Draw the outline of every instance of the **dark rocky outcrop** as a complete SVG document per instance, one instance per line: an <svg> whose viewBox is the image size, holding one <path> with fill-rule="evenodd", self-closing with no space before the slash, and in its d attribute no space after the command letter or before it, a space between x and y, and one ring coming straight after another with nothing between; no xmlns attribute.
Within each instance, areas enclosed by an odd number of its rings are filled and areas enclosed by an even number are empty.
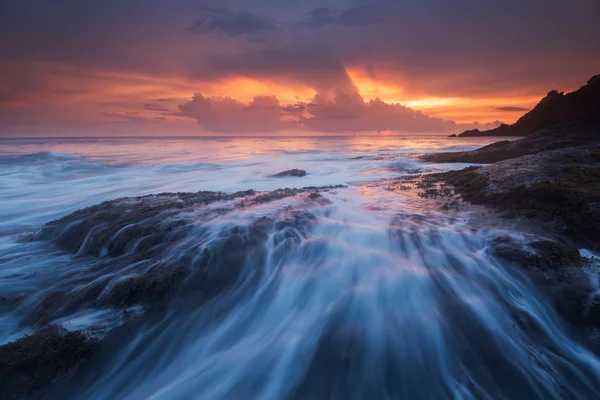
<svg viewBox="0 0 600 400"><path fill-rule="evenodd" d="M472 130L467 130L457 135L455 133L455 136L461 137L465 137L482 136L481 134L482 132L478 129L470 129Z"/></svg>
<svg viewBox="0 0 600 400"><path fill-rule="evenodd" d="M297 169L292 169L290 170L282 171L282 172L272 175L272 177L303 177L307 174L305 170Z"/></svg>
<svg viewBox="0 0 600 400"><path fill-rule="evenodd" d="M544 240L538 240L520 241L508 236L501 236L493 239L490 244L490 251L492 255L506 263L525 268L540 290L544 293L564 319L578 329L584 329L587 345L596 351L600 350L596 332L600 326L600 297L593 282L589 278L589 273L586 271L592 260L582 257L577 249L567 244L556 241Z"/></svg>
<svg viewBox="0 0 600 400"><path fill-rule="evenodd" d="M530 111L521 117L518 121L511 125L504 124L494 129L485 131L473 130L466 131L460 134L459 137L486 136L526 136L534 133L542 129L546 129L558 124L570 121L588 113L600 113L600 75L596 75L589 80L586 85L576 91L566 94L554 90L550 92Z"/></svg>
<svg viewBox="0 0 600 400"><path fill-rule="evenodd" d="M452 134L447 137L452 138L454 138L458 136L456 134Z"/></svg>
<svg viewBox="0 0 600 400"><path fill-rule="evenodd" d="M188 292L189 304L200 305L226 291L236 282L248 257L260 260L265 250L264 246L271 234L290 245L300 243L299 233L306 232L315 222L315 217L306 210L298 211L286 206L278 217L244 221L216 232L203 224L221 215L294 196L302 196L300 200L312 207L328 203L320 193L343 186L293 188L279 189L269 192L248 191L229 194L215 192L171 193L114 200L80 210L44 226L31 240L51 241L58 248L88 258L81 269L73 268L73 272L62 277L55 284L49 285L31 302L17 303L17 312L24 315L26 324L38 327L86 308L111 308L122 310L131 306L160 307L177 293Z"/></svg>
<svg viewBox="0 0 600 400"><path fill-rule="evenodd" d="M497 142L473 151L427 154L423 156L422 160L435 162L492 163L526 155L535 154L546 151L570 147L600 143L600 112L597 114L589 113L574 120L541 130L522 139L514 141L505 140Z"/></svg>
<svg viewBox="0 0 600 400"><path fill-rule="evenodd" d="M175 193L168 193L120 199L109 201L77 211L58 220L48 223L34 237L39 240L52 239L57 246L71 252L76 252L80 250L89 255L99 255L103 250L110 256L117 256L125 253L135 241L140 240L136 245L142 248L152 248L156 244L166 245L176 238L170 235L183 227L185 222L174 217L184 209L206 205L219 201L226 201L256 195L253 190L229 194L217 192ZM165 223L157 224L153 218L159 217Z"/></svg>
<svg viewBox="0 0 600 400"><path fill-rule="evenodd" d="M582 257L577 249L567 244L548 240L537 240L524 244L520 243L507 236L502 236L494 239L491 244L492 254L504 260L526 268L535 268L543 270L554 270L583 265L587 260Z"/></svg>
<svg viewBox="0 0 600 400"><path fill-rule="evenodd" d="M463 199L471 203L490 206L509 216L521 215L546 222L559 234L565 234L584 245L597 249L600 245L600 145L591 145L554 150L507 160L484 167L470 167L462 170L430 175L431 179L441 180L453 186Z"/></svg>
<svg viewBox="0 0 600 400"><path fill-rule="evenodd" d="M257 192L250 190L233 193L209 192L204 191L193 193L168 193L120 199L109 201L77 211L60 219L47 224L32 238L38 240L52 240L57 246L70 252L97 256L99 255L118 256L124 254L135 245L138 252L159 250L185 235L189 225L185 220L177 217L183 210L196 209L216 202L239 201L230 207L240 208L282 199L304 193L324 191L344 187L342 184L337 186L293 188L278 189L270 192ZM222 208L216 211L223 213L232 209Z"/></svg>
<svg viewBox="0 0 600 400"><path fill-rule="evenodd" d="M99 344L96 340L88 337L80 332L67 332L55 325L50 325L33 334L25 336L13 342L0 346L0 398L8 400L28 398L32 393L48 386L58 379L72 373L84 362L91 357Z"/></svg>

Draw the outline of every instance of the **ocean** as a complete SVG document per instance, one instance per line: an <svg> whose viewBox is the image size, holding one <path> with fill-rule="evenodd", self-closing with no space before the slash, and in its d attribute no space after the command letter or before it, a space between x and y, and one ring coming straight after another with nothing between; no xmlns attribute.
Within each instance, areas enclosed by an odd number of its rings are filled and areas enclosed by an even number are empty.
<svg viewBox="0 0 600 400"><path fill-rule="evenodd" d="M509 236L522 243L533 235L543 238L544 232L523 220L503 220L483 208L461 204L450 208L444 199L426 196L422 186L405 183L418 174L464 168L468 164L438 164L419 161L418 154L476 149L499 138L448 138L440 136L354 136L348 137L75 138L0 140L0 299L0 345L33 332L40 322L39 310L49 308L42 321L70 330L79 330L102 341L101 351L84 370L43 394L44 398L129 399L275 399L286 398L525 399L598 398L600 394L600 359L585 347L527 273L496 258L490 249L494 239ZM115 290L133 279L184 269L186 275L182 288L159 307L134 300L116 308L110 301ZM149 196L164 193L216 191L228 194L253 189L255 193L301 187L316 187L294 195L261 202L230 197L208 204L189 204L174 195ZM94 220L94 211L54 222L78 210L107 201L134 196L148 196L105 204L102 212L118 211L125 221L142 206L160 204L160 211L128 223L111 218ZM307 171L304 177L273 177L279 172L295 168ZM81 238L70 234L79 226L89 226ZM144 242L160 233L163 242Z"/></svg>

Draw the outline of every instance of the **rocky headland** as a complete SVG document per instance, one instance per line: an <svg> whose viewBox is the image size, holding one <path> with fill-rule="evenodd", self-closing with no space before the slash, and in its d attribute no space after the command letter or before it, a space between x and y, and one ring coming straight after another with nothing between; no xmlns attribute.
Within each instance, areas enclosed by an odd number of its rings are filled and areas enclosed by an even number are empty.
<svg viewBox="0 0 600 400"><path fill-rule="evenodd" d="M525 114L516 122L510 125L504 124L496 128L485 131L481 131L477 129L465 131L457 136L462 137L487 136L526 136L535 133L540 130L552 127L559 124L572 121L588 113L596 113L600 111L600 75L597 75L588 80L587 84L576 91L567 94L553 90L548 93L533 109Z"/></svg>
<svg viewBox="0 0 600 400"><path fill-rule="evenodd" d="M432 175L428 178L447 182L466 201L491 207L508 216L520 215L542 221L552 229L586 247L596 249L600 246L600 100L600 76L595 76L579 91L558 97L564 100L549 103L545 100L510 127L519 130L524 121L541 120L542 111L546 110L553 115L560 115L560 123L537 130L518 140L513 141L503 140L473 151L429 154L422 157L425 161L441 163L470 163L491 165Z"/></svg>
<svg viewBox="0 0 600 400"><path fill-rule="evenodd" d="M499 216L510 219L518 218L528 220L556 239L550 241L533 239L524 244L509 237L500 237L490 243L491 255L511 264L527 269L538 285L548 296L565 319L586 331L584 342L599 351L598 334L600 327L600 298L585 269L598 262L582 257L578 247L599 251L600 244L600 76L595 76L580 90L566 95L553 91L535 108L512 125L506 125L488 132L467 132L459 136L526 136L515 141L503 140L473 151L428 154L421 157L427 162L487 164L443 173L424 175L421 179L431 196L446 197L449 205L462 201L488 207L496 211Z"/></svg>

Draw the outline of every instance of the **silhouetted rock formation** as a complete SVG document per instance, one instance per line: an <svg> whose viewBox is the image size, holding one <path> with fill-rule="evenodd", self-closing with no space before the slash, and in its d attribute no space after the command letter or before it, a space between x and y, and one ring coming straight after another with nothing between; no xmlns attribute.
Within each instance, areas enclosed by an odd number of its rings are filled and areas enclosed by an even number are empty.
<svg viewBox="0 0 600 400"><path fill-rule="evenodd" d="M596 249L600 248L600 145L595 144L547 151L503 161L484 167L470 167L463 170L429 175L430 178L442 180L451 185L464 200L474 204L480 204L492 207L507 216L520 215L545 222L558 234L564 234L582 244Z"/></svg>
<svg viewBox="0 0 600 400"><path fill-rule="evenodd" d="M55 325L51 325L31 335L25 336L13 342L0 346L0 399L22 399L27 398L33 393L48 386L58 379L73 372L83 362L91 357L98 344L97 340L90 338L79 332L68 332Z"/></svg>
<svg viewBox="0 0 600 400"><path fill-rule="evenodd" d="M486 136L526 136L534 133L539 130L549 128L555 125L570 121L588 113L600 114L600 75L596 75L589 80L586 85L582 87L578 90L567 94L554 90L550 92L530 111L521 117L518 121L511 125L504 124L494 129L485 131L480 131L477 129L465 131L458 136L461 137Z"/></svg>
<svg viewBox="0 0 600 400"><path fill-rule="evenodd" d="M491 241L490 248L493 255L511 263L517 265L527 268L533 268L545 270L554 270L583 265L588 260L581 256L579 252L576 248L561 242L546 240L536 240L529 242L524 246L520 241L515 240L509 236L500 236Z"/></svg>
<svg viewBox="0 0 600 400"><path fill-rule="evenodd" d="M289 176L298 177L303 177L307 174L306 171L299 169L293 169L289 170L283 171L272 176L275 177L285 177Z"/></svg>
<svg viewBox="0 0 600 400"><path fill-rule="evenodd" d="M74 311L89 308L123 308L133 306L158 307L178 291L186 291L192 294L187 305L202 304L230 288L238 278L247 256L253 254L259 257L265 252L264 246L270 235L282 236L280 241L289 241L291 245L300 242L299 234L308 230L317 218L305 210L288 210L276 219L263 217L250 221L243 221L216 232L203 224L219 216L291 197L298 196L312 206L321 206L326 200L319 194L342 186L325 186L275 190L270 192L243 191L230 194L217 192L171 193L116 199L80 210L45 225L30 240L49 241L59 248L81 256L97 257L98 261L85 268L85 276L92 281L82 290L73 290L79 282L80 274L70 275L40 294L33 304L14 304L20 313L26 314L25 323L39 328ZM136 265L135 274L130 274L130 265ZM192 235L193 245L187 242Z"/></svg>
<svg viewBox="0 0 600 400"><path fill-rule="evenodd" d="M545 151L571 147L588 145L600 142L600 118L591 112L572 121L566 122L537 132L524 138L514 141L499 141L476 150L459 152L437 153L424 155L421 159L431 162L458 162L487 164L527 155L535 154Z"/></svg>

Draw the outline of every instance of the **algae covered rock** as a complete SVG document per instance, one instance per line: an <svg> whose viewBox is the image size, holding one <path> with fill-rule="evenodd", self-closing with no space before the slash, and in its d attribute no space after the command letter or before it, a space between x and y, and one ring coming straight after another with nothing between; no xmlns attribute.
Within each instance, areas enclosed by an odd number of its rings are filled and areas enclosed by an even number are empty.
<svg viewBox="0 0 600 400"><path fill-rule="evenodd" d="M64 331L55 325L50 325L30 335L25 336L15 341L0 346L0 399L24 399L36 391L49 385L58 379L72 373L85 361L90 358L98 346L98 342L78 331L68 332Z"/></svg>
<svg viewBox="0 0 600 400"><path fill-rule="evenodd" d="M283 171L279 173L272 175L272 177L303 177L307 175L307 174L305 170L297 169L292 169L284 171Z"/></svg>

